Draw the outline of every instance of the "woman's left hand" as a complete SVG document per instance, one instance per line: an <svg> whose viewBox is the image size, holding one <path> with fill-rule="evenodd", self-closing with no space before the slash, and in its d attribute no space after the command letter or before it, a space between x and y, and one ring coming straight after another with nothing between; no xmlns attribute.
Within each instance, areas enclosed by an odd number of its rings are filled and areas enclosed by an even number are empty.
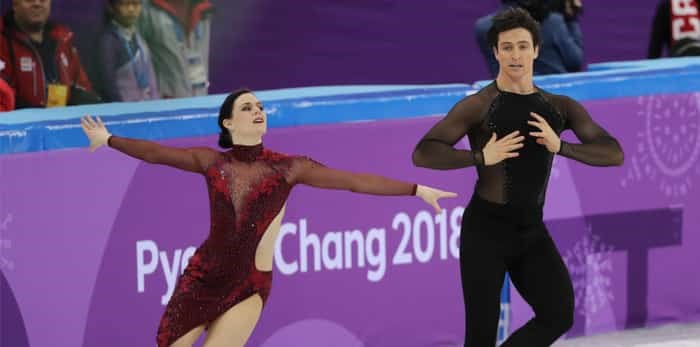
<svg viewBox="0 0 700 347"><path fill-rule="evenodd" d="M452 192L447 192L425 186L419 185L417 186L416 195L434 208L437 214L442 212L440 205L439 207L438 200L441 198L452 198L457 196L457 194Z"/></svg>
<svg viewBox="0 0 700 347"><path fill-rule="evenodd" d="M528 124L538 128L541 131L537 132L530 132L529 134L537 138L536 142L540 144L545 146L549 152L554 153L558 153L561 147L561 140L543 117L538 114L534 112L530 112L531 116L536 120L534 121L528 121Z"/></svg>

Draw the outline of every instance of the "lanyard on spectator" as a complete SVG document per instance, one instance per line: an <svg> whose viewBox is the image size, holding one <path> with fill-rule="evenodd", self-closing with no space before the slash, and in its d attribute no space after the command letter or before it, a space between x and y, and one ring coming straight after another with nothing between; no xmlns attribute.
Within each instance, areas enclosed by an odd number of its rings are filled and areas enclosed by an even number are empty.
<svg viewBox="0 0 700 347"><path fill-rule="evenodd" d="M199 49L199 42L202 36L202 28L201 23L195 26L193 31L195 43L191 41L184 31L183 27L176 21L173 21L172 26L178 41L183 44L186 74L187 78L193 89L208 88L208 75L203 56Z"/></svg>
<svg viewBox="0 0 700 347"><path fill-rule="evenodd" d="M149 87L148 64L146 60L145 53L140 44L136 32L132 37L133 43L136 45L135 50L132 49L130 40L126 37L118 27L113 23L114 26L120 40L126 49L129 61L133 63L133 69L137 82L139 88L143 90Z"/></svg>

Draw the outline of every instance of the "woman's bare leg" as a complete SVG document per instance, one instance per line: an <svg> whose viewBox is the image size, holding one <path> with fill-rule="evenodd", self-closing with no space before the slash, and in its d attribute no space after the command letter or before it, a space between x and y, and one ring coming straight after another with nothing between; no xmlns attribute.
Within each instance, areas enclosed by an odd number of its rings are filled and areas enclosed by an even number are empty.
<svg viewBox="0 0 700 347"><path fill-rule="evenodd" d="M206 339L204 343L204 347L243 347L248 339L251 335L259 319L263 306L263 302L261 296L256 294L240 302L217 318L210 326Z"/></svg>
<svg viewBox="0 0 700 347"><path fill-rule="evenodd" d="M174 343L169 346L172 347L191 347L197 340L204 331L204 325L201 325L191 330L187 333L181 337L177 339Z"/></svg>

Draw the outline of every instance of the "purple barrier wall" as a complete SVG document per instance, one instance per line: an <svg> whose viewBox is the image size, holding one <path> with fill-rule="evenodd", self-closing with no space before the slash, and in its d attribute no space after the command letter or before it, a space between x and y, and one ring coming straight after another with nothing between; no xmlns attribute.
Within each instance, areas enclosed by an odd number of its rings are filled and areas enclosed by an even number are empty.
<svg viewBox="0 0 700 347"><path fill-rule="evenodd" d="M437 120L433 117L412 119L270 130L265 145L281 152L306 154L332 167L376 173L432 185L459 192L460 198L443 202L446 213L436 216L415 197L375 197L298 186L292 194L278 241L272 293L249 346L290 346L290 341L309 346L434 346L457 345L463 335L463 314L457 255L461 212L472 191L475 176L473 169L443 172L414 168L409 157L416 140ZM155 330L175 280L197 245L205 239L208 226L207 201L203 178L173 169L141 163L106 148L93 155L82 149L0 156L0 260L3 312L2 340L10 345L53 346L58 341L67 346L141 346L154 344ZM700 262L700 204L698 191L700 140L700 92L587 102L591 114L620 139L627 154L623 168L591 168L559 157L555 160L545 211L546 221L573 277L577 298L576 324L569 337L670 321L700 320L700 275L696 265ZM513 295L511 330L529 319L530 312L520 298ZM214 145L214 137L169 141L177 146Z"/></svg>

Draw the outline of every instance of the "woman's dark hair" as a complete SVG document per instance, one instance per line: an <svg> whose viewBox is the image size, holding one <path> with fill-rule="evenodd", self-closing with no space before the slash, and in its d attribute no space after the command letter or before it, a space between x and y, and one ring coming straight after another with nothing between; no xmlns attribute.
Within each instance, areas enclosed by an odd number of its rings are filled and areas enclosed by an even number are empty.
<svg viewBox="0 0 700 347"><path fill-rule="evenodd" d="M234 104L237 98L243 94L252 93L252 91L248 89L243 88L234 91L228 95L222 104L220 108L218 120L218 124L220 129L219 141L218 142L219 146L223 148L233 148L233 141L230 133L227 128L224 127L223 120L231 118Z"/></svg>
<svg viewBox="0 0 700 347"><path fill-rule="evenodd" d="M504 10L493 17L493 23L488 33L488 40L491 47L497 47L499 34L503 32L519 28L525 29L531 34L534 47L538 46L540 42L539 24L533 18L525 9L517 7L513 7Z"/></svg>

